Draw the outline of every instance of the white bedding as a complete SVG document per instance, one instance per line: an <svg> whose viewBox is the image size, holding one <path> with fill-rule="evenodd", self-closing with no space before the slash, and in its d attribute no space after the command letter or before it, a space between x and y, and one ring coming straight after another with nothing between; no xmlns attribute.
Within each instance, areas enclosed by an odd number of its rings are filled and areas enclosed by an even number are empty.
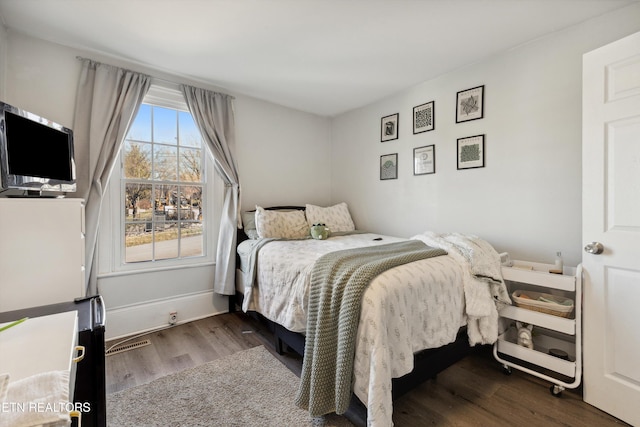
<svg viewBox="0 0 640 427"><path fill-rule="evenodd" d="M255 239L249 239L240 243L237 248L237 252L239 256L240 261L240 265L236 267L238 267L243 273L248 271L250 267L250 256L253 249L259 241Z"/></svg>
<svg viewBox="0 0 640 427"><path fill-rule="evenodd" d="M374 426L392 426L392 408L391 379L405 375L413 369L413 353L422 349L439 347L454 341L460 327L466 324L463 282L464 268L454 257L447 255L414 262L388 270L373 280L364 295L358 332L354 368L354 392L368 408L368 424ZM244 311L254 310L294 332L306 332L306 305L310 272L316 259L327 252L358 247L398 242L404 239L366 233L335 237L325 240L305 240L273 241L261 247L257 259L256 285L245 287ZM383 240L372 240L379 237Z"/></svg>

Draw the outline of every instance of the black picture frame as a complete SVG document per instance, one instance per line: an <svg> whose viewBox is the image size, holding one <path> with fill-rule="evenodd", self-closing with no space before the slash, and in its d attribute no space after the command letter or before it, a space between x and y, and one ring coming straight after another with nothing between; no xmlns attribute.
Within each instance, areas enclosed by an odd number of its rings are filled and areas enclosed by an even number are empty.
<svg viewBox="0 0 640 427"><path fill-rule="evenodd" d="M431 101L426 103L413 107L413 134L417 134L430 131L435 130L435 101Z"/></svg>
<svg viewBox="0 0 640 427"><path fill-rule="evenodd" d="M485 134L480 135L476 135L457 139L457 169L460 170L464 169L483 168L485 165Z"/></svg>
<svg viewBox="0 0 640 427"><path fill-rule="evenodd" d="M484 116L484 102L485 86L481 85L476 87L457 92L456 99L456 123L460 123L475 120L482 119Z"/></svg>
<svg viewBox="0 0 640 427"><path fill-rule="evenodd" d="M380 156L380 180L384 180L397 179L398 175L398 156L397 152L392 154L386 154Z"/></svg>
<svg viewBox="0 0 640 427"><path fill-rule="evenodd" d="M417 147L413 149L414 165L414 172L413 172L415 176L420 175L434 174L436 170L435 169L435 146L434 144L421 147Z"/></svg>
<svg viewBox="0 0 640 427"><path fill-rule="evenodd" d="M381 142L385 142L398 139L399 113L395 113L387 116L382 117L381 122Z"/></svg>

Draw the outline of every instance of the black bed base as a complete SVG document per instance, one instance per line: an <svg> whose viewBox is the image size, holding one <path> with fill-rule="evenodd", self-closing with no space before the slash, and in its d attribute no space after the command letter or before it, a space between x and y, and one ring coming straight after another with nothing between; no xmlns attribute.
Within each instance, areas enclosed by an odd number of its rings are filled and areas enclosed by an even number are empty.
<svg viewBox="0 0 640 427"><path fill-rule="evenodd" d="M471 353L472 349L469 344L466 329L465 327L459 331L455 341L447 345L432 349L427 349L414 354L414 370L402 377L392 379L392 396L394 400L405 394L425 381L436 377L436 375ZM274 336L274 347L279 354L283 354L287 347L304 357L305 338L302 334L293 332L257 313L252 312L252 314L261 321L267 323ZM344 416L357 426L366 426L367 410L365 405L353 394L349 408ZM230 311L236 311L236 301L241 307L243 296L240 292L235 297L231 296L229 306Z"/></svg>

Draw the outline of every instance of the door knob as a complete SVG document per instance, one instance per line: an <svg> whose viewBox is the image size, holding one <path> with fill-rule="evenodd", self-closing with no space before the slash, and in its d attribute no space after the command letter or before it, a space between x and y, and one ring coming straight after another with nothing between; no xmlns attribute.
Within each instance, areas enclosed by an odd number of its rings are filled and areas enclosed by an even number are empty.
<svg viewBox="0 0 640 427"><path fill-rule="evenodd" d="M602 244L599 242L592 242L587 244L584 248L585 252L596 255L603 253L604 248Z"/></svg>

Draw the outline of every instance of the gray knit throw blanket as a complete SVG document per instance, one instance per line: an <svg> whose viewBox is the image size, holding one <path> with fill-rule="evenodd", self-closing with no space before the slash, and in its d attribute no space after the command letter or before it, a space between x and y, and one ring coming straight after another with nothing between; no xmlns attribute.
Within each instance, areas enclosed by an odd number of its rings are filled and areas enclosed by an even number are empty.
<svg viewBox="0 0 640 427"><path fill-rule="evenodd" d="M296 404L300 407L309 410L311 416L318 416L334 412L342 415L348 408L352 392L352 378L356 339L363 293L369 284L376 276L393 267L419 260L447 254L444 250L430 247L419 241L410 241L331 252L319 258L314 265L310 277L310 290L305 349L300 383Z"/></svg>

